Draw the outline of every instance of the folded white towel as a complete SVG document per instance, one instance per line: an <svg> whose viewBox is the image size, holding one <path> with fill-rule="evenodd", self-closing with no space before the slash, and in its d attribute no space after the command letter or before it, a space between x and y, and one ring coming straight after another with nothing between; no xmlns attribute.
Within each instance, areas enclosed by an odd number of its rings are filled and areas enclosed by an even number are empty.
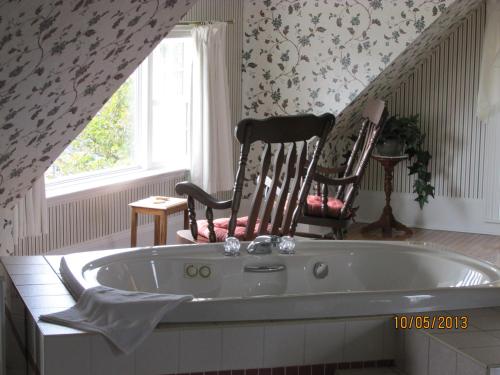
<svg viewBox="0 0 500 375"><path fill-rule="evenodd" d="M40 316L40 320L86 331L101 333L108 339L121 351L127 354L132 352L147 338L167 312L172 310L182 302L193 299L192 295L158 294L124 291L102 286L98 286L84 291L75 306L60 312Z"/></svg>

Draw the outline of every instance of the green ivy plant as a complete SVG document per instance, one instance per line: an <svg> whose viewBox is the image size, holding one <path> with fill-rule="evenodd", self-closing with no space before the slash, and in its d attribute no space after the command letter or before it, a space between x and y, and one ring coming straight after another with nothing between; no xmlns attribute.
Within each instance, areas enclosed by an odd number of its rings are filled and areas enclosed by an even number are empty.
<svg viewBox="0 0 500 375"><path fill-rule="evenodd" d="M434 197L434 192L435 188L431 184L431 174L428 170L428 166L432 156L425 148L424 141L426 136L421 131L418 125L419 121L419 115L415 115L410 117L400 117L394 116L389 118L386 123L378 142L381 143L390 139L398 139L405 147L405 152L408 156L410 162L409 171L409 175L415 175L415 179L413 185L413 192L417 194L415 201L418 202L421 209L428 203L428 196Z"/></svg>

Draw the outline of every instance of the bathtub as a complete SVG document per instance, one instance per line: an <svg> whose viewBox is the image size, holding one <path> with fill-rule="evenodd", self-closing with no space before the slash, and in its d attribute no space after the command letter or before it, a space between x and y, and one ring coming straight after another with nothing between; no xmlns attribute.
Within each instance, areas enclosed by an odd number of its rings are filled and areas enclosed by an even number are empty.
<svg viewBox="0 0 500 375"><path fill-rule="evenodd" d="M134 290L158 293L191 294L195 297L192 301L183 303L165 318L164 322L203 322L304 319L365 316L500 306L500 270L491 264L423 244L365 241L299 241L294 255L250 255L245 252L246 244L242 244L241 256L235 257L224 256L222 244L168 246L80 253L64 256L61 261L61 274L68 288L76 298L87 288L100 285L126 290Z"/></svg>

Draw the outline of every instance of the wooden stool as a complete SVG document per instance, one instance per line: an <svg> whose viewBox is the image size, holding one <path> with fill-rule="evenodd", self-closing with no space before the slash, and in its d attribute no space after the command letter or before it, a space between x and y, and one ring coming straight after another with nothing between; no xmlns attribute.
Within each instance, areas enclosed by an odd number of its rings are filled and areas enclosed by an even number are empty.
<svg viewBox="0 0 500 375"><path fill-rule="evenodd" d="M188 212L187 199L157 196L147 198L128 204L131 208L131 247L137 247L137 236L138 214L155 215L154 236L154 245L165 245L167 241L167 216L184 210L184 229L188 229L189 225L188 220Z"/></svg>

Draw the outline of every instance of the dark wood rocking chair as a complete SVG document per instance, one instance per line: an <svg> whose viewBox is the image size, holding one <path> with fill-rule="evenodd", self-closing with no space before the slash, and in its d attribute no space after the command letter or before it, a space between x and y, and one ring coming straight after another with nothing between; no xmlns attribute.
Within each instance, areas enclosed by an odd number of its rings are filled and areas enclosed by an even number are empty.
<svg viewBox="0 0 500 375"><path fill-rule="evenodd" d="M377 142L387 118L387 113L384 102L379 100L373 100L368 102L363 112L361 129L349 157L342 176L338 178L331 178L324 175L339 171L336 169L325 168L317 166L313 179L317 184L317 195L308 195L303 213L299 218L298 223L331 228L332 232L325 235L310 233L295 233L299 236L328 239L343 239L345 230L355 214L353 203L358 191L361 180L374 148ZM337 187L335 197L329 197L329 186Z"/></svg>
<svg viewBox="0 0 500 375"><path fill-rule="evenodd" d="M219 201L191 182L181 182L176 185L176 192L181 195L187 195L190 224L190 230L177 231L177 241L181 243L206 242L221 242L231 235L243 241L253 240L256 236L264 234L285 235L294 235L298 218L311 186L313 174L327 137L334 125L335 119L332 114L325 114L321 116L307 115L276 117L263 120L245 119L236 126L236 137L241 144L239 166L231 200ZM251 144L259 140L265 144L262 156L259 176L251 202L250 214L246 217L238 217L245 178L245 171ZM312 159L306 169L307 141L314 137L320 137L314 148ZM196 221L195 200L206 206L206 220ZM231 209L231 217L214 220L213 209ZM269 188L265 188L268 173L272 174L272 182ZM272 162L272 150L275 150L274 164Z"/></svg>

